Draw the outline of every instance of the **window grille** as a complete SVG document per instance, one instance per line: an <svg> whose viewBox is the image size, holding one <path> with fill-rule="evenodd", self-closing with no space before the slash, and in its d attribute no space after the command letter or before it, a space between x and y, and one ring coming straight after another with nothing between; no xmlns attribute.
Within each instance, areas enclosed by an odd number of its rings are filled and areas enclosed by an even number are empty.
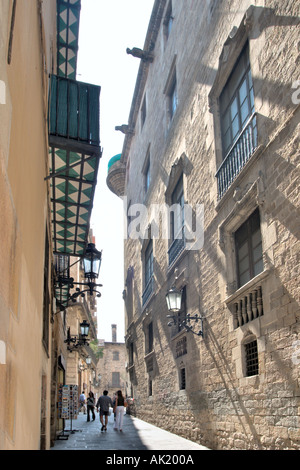
<svg viewBox="0 0 300 470"><path fill-rule="evenodd" d="M180 369L180 388L181 390L185 390L186 388L186 372L185 368L181 368L183 369Z"/></svg>
<svg viewBox="0 0 300 470"><path fill-rule="evenodd" d="M149 396L152 396L153 392L152 384L152 380L153 379L149 378L149 384L148 382L149 388Z"/></svg>
<svg viewBox="0 0 300 470"><path fill-rule="evenodd" d="M258 353L257 346L257 340L255 340L246 344L245 343L246 363L246 376L249 376L258 375L259 371Z"/></svg>

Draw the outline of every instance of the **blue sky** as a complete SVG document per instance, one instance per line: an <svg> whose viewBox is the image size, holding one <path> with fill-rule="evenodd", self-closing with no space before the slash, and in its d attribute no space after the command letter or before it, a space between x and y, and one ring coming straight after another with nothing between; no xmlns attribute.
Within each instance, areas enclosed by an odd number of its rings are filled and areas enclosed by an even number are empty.
<svg viewBox="0 0 300 470"><path fill-rule="evenodd" d="M101 86L100 107L100 134L103 156L100 162L97 187L92 215L91 223L96 239L96 248L103 251L103 258L99 281L104 285L101 289L102 297L97 299L98 311L98 337L107 341L111 341L111 324L117 323L117 341L123 342L125 333L124 322L124 303L122 297L124 286L123 261L123 207L121 199L111 193L106 186L107 165L110 158L122 151L124 136L121 132L115 131L115 126L128 123L128 118L140 60L126 53L126 48L138 47L143 48L154 0L82 0L77 75L78 80Z"/></svg>

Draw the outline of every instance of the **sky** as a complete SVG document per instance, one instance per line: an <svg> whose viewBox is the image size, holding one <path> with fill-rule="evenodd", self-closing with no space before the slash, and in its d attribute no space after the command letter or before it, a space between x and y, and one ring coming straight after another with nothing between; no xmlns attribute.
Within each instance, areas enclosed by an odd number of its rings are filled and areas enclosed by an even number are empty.
<svg viewBox="0 0 300 470"><path fill-rule="evenodd" d="M125 136L119 131L115 131L115 126L127 124L139 66L141 61L126 53L126 48L138 47L143 49L154 0L81 0L81 9L78 58L77 69L77 80L101 86L100 101L100 136L103 153L100 161L97 184L91 220L91 227L95 236L97 250L102 250L102 263L98 282L104 285L100 289L102 296L97 299L98 325L98 337L108 342L112 340L111 329L111 324L117 324L117 342L123 342L125 334L124 315L124 302L122 296L124 288L124 270L123 247L124 242L123 223L123 202L107 188L106 181L108 161L115 155L121 153Z"/></svg>

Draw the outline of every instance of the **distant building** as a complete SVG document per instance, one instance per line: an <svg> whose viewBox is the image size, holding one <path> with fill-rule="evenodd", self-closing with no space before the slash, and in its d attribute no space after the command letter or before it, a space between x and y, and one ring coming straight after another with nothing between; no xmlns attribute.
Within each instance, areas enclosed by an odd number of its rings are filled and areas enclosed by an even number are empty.
<svg viewBox="0 0 300 470"><path fill-rule="evenodd" d="M103 355L99 360L97 366L97 374L99 381L99 388L101 394L105 389L109 391L109 395L112 397L117 390L122 390L123 395L126 395L128 382L126 368L126 350L125 343L117 341L117 324L111 324L112 332L112 340L110 343L99 339L99 345L103 347Z"/></svg>

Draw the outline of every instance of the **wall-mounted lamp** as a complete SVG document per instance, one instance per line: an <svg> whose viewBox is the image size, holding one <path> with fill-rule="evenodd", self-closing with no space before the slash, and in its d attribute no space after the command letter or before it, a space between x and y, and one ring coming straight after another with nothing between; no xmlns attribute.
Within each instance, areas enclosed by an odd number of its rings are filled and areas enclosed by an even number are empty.
<svg viewBox="0 0 300 470"><path fill-rule="evenodd" d="M102 259L102 252L98 251L93 243L89 243L86 250L85 254L83 258L84 274L86 282L74 282L74 278L70 277L58 276L57 282L57 286L61 288L67 284L72 290L76 285L84 286L88 288L81 290L80 288L76 288L76 292L70 295L66 301L67 304L69 300L76 302L77 297L81 296L84 297L87 291L92 296L95 292L99 298L101 294L95 287L102 287L102 284L96 284L95 281L98 278ZM65 310L65 306L61 305L61 310Z"/></svg>
<svg viewBox="0 0 300 470"><path fill-rule="evenodd" d="M184 317L177 315L181 309L182 291L177 289L174 285L166 294L166 298L168 309L168 311L172 313L166 316L172 320L168 324L168 326L176 325L178 323L180 328L185 328L187 332L191 332L199 336L203 336L203 320L201 315L196 314L193 316L187 313ZM191 324L191 321L197 324L199 320L201 324L201 329L197 332L192 329L196 326L193 324Z"/></svg>
<svg viewBox="0 0 300 470"><path fill-rule="evenodd" d="M84 320L80 325L80 335L78 336L71 336L70 332L70 328L68 328L67 333L67 338L64 342L68 344L67 349L71 352L84 345L88 345L90 341L86 338L88 337L90 324L85 321L87 320Z"/></svg>
<svg viewBox="0 0 300 470"><path fill-rule="evenodd" d="M88 356L85 361L87 366L86 368L85 365L81 364L79 366L79 370L82 371L88 370L90 368L92 361L92 360L90 356Z"/></svg>

